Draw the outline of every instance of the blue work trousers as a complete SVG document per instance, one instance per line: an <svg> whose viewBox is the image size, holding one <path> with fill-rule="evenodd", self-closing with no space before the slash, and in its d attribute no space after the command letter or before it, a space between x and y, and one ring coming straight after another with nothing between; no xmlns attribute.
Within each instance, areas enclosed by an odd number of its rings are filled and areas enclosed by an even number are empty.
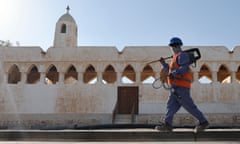
<svg viewBox="0 0 240 144"><path fill-rule="evenodd" d="M167 110L165 119L165 123L167 123L170 125L172 125L173 118L175 113L183 106L183 108L197 119L198 119L200 123L207 121L203 114L202 113L197 107L194 103L190 95L190 89L182 87L177 86L173 86L170 91L170 95L168 99L167 106Z"/></svg>

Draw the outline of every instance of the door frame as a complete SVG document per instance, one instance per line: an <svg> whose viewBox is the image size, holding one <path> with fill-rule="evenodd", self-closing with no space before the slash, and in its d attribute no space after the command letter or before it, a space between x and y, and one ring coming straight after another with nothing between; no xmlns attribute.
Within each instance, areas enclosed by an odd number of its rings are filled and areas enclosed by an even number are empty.
<svg viewBox="0 0 240 144"><path fill-rule="evenodd" d="M139 112L139 87L137 86L119 86L117 91L118 95L117 99L118 107L118 114L138 114ZM134 110L133 108L134 105Z"/></svg>

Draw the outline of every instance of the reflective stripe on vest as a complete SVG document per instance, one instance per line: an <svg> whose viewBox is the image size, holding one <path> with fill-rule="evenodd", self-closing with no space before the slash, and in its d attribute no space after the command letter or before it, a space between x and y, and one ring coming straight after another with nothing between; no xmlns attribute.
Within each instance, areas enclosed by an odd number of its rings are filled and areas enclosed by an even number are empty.
<svg viewBox="0 0 240 144"><path fill-rule="evenodd" d="M174 76L174 79L172 79L168 78L168 82L172 85L180 86L188 88L192 87L191 86L191 82L192 78L190 72L190 71L186 73L181 75L182 74L178 74ZM172 73L172 72L180 67L177 62L177 57L178 57L180 53L174 55L172 60L170 64L169 74Z"/></svg>

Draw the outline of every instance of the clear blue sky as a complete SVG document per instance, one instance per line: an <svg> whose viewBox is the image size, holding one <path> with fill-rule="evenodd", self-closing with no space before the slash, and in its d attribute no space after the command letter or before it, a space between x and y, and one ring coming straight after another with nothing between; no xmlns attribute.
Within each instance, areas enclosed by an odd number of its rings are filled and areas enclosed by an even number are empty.
<svg viewBox="0 0 240 144"><path fill-rule="evenodd" d="M78 26L78 46L116 46L120 51L125 46L164 46L168 44L170 38L174 36L181 37L185 46L225 46L231 49L240 44L240 0L0 0L0 40L9 40L15 44L18 40L21 46L40 46L45 50L52 46L54 37L55 25L60 16L66 13L66 6L70 6L70 13L74 18Z"/></svg>

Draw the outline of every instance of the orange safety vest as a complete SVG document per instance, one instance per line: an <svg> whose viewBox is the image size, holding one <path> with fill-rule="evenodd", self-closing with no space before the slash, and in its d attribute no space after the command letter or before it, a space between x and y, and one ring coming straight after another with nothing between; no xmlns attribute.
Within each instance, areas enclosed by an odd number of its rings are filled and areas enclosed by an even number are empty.
<svg viewBox="0 0 240 144"><path fill-rule="evenodd" d="M190 71L184 74L178 74L174 76L174 79L172 79L168 78L168 82L169 84L183 87L190 88L191 86L192 77L190 73ZM177 62L177 57L178 57L180 53L174 55L172 60L170 64L169 70L169 74L172 73L172 72L180 67Z"/></svg>

